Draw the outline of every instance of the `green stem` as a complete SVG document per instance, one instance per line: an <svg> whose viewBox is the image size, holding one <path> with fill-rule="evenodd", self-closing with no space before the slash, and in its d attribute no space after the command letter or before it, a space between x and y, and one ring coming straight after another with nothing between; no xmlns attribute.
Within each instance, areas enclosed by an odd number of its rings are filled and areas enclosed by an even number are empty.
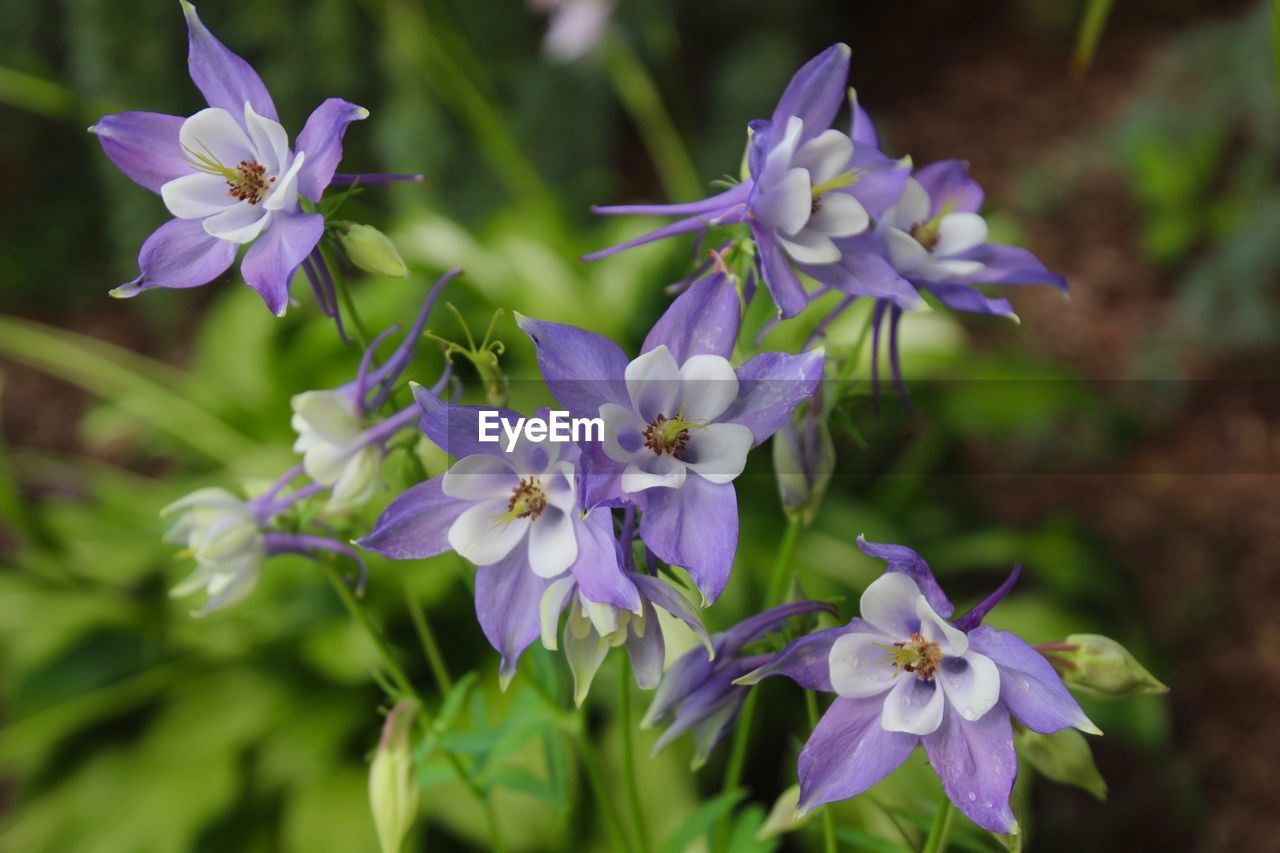
<svg viewBox="0 0 1280 853"><path fill-rule="evenodd" d="M1280 91L1280 0L1272 0L1271 8L1273 64L1277 87Z"/></svg>
<svg viewBox="0 0 1280 853"><path fill-rule="evenodd" d="M331 254L322 241L319 245L322 258L333 280L337 296L351 323L357 341L360 345L362 350L367 348L370 340L367 330L357 310L353 300L338 267L334 264Z"/></svg>
<svg viewBox="0 0 1280 853"><path fill-rule="evenodd" d="M629 660L626 656L621 656L622 662L620 684L618 722L621 733L625 783L632 822L636 831L639 848L646 853L651 849L638 786L631 730L631 701L630 686L632 675Z"/></svg>
<svg viewBox="0 0 1280 853"><path fill-rule="evenodd" d="M688 152L663 104L656 86L644 65L621 36L615 35L606 40L603 50L604 64L617 95L629 114L646 147L667 196L673 201L686 201L698 198L704 192Z"/></svg>
<svg viewBox="0 0 1280 853"><path fill-rule="evenodd" d="M438 687L442 694L449 694L453 689L454 683L449 673L438 644L420 602L408 583L406 570L401 563L398 573L401 586L414 626Z"/></svg>
<svg viewBox="0 0 1280 853"><path fill-rule="evenodd" d="M1073 61L1075 74L1084 75L1090 68L1113 5L1113 0L1089 0L1078 35L1075 53Z"/></svg>
<svg viewBox="0 0 1280 853"><path fill-rule="evenodd" d="M599 760L589 739L584 731L578 730L572 734L584 767L593 795L611 841L613 849L620 850L634 851L634 846L630 843L609 795Z"/></svg>
<svg viewBox="0 0 1280 853"><path fill-rule="evenodd" d="M824 837L824 853L837 853L837 843L834 817L828 805L820 806ZM806 706L810 729L811 730L817 726L819 719L817 697L815 691L805 690L805 696Z"/></svg>
<svg viewBox="0 0 1280 853"><path fill-rule="evenodd" d="M766 609L774 606L780 603L784 593L785 584L788 577L792 557L801 527L800 521L796 519L790 519L778 552L766 598L765 605Z"/></svg>
<svg viewBox="0 0 1280 853"><path fill-rule="evenodd" d="M946 850L948 837L950 832L952 818L955 811L950 801L944 794L941 804L924 845L920 853L942 853Z"/></svg>

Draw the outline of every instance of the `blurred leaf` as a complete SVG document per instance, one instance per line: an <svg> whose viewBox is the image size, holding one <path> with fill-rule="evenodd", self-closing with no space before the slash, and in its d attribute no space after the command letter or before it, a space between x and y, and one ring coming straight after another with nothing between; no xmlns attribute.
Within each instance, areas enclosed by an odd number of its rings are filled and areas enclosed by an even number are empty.
<svg viewBox="0 0 1280 853"><path fill-rule="evenodd" d="M1090 746L1084 735L1074 729L1068 728L1052 734L1047 735L1025 730L1018 732L1018 744L1022 755L1035 769L1053 781L1078 787L1088 792L1100 801L1106 801L1107 786L1095 764Z"/></svg>
<svg viewBox="0 0 1280 853"><path fill-rule="evenodd" d="M659 848L660 853L683 853L697 842L725 816L732 812L733 808L747 795L744 790L736 789L724 792L702 804Z"/></svg>

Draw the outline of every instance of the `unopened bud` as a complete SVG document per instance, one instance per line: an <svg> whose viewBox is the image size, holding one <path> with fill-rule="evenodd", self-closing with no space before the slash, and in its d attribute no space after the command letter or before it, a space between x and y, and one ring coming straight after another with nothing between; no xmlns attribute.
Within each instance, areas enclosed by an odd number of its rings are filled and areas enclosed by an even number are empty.
<svg viewBox="0 0 1280 853"><path fill-rule="evenodd" d="M1151 674L1118 642L1102 635L1080 634L1067 637L1063 649L1055 654L1071 665L1065 668L1063 675L1065 684L1085 697L1100 700L1118 700L1167 692L1168 688Z"/></svg>
<svg viewBox="0 0 1280 853"><path fill-rule="evenodd" d="M398 703L387 716L380 742L370 768L369 785L370 805L380 846L381 853L398 853L414 821L418 806L418 786L414 773L409 741L417 704L414 700L405 700Z"/></svg>
<svg viewBox="0 0 1280 853"><path fill-rule="evenodd" d="M362 224L354 224L344 233L340 232L340 241L349 258L354 265L370 273L394 277L406 277L408 273L407 267L391 240L379 230L371 226Z"/></svg>
<svg viewBox="0 0 1280 853"><path fill-rule="evenodd" d="M1089 743L1080 732L1072 728L1066 728L1052 734L1041 734L1028 730L1022 730L1018 736L1020 752L1035 769L1054 782L1080 787L1100 800L1106 800L1107 786L1094 761Z"/></svg>
<svg viewBox="0 0 1280 853"><path fill-rule="evenodd" d="M790 420L775 434L773 442L773 459L783 508L789 517L797 519L807 526L812 522L820 507L833 474L835 463L835 450L829 428L818 412L812 411L818 407L812 401L799 421Z"/></svg>

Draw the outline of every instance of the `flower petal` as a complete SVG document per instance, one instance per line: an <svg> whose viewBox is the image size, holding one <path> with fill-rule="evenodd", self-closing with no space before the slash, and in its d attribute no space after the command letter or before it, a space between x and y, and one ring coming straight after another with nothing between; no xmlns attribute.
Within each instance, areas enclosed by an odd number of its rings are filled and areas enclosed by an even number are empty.
<svg viewBox="0 0 1280 853"><path fill-rule="evenodd" d="M724 357L709 354L693 355L679 369L679 404L682 415L689 420L707 422L715 419L725 411L738 395L739 386L737 376L732 366Z"/></svg>
<svg viewBox="0 0 1280 853"><path fill-rule="evenodd" d="M268 176L279 176L289 159L288 135L279 122L261 116L247 102L244 106L244 126L257 154L256 161L264 167Z"/></svg>
<svg viewBox="0 0 1280 853"><path fill-rule="evenodd" d="M740 475L745 467L748 452L753 445L753 435L750 429L739 424L714 423L702 429L692 430L682 460L686 467L713 483L730 483Z"/></svg>
<svg viewBox="0 0 1280 853"><path fill-rule="evenodd" d="M237 244L245 244L253 241L267 228L271 218L271 211L265 209L265 205L256 205L243 201L235 201L232 205L205 217L202 221L205 231L212 236ZM165 186L182 183L185 179L180 179Z"/></svg>
<svg viewBox="0 0 1280 853"><path fill-rule="evenodd" d="M739 393L733 405L720 416L719 421L740 424L751 430L756 446L772 436L787 420L798 405L812 396L823 375L825 360L822 350L812 350L796 355L778 352L766 352L753 357L738 369Z"/></svg>
<svg viewBox="0 0 1280 853"><path fill-rule="evenodd" d="M495 564L505 559L514 549L523 553L526 549L519 546L531 524L529 518L516 518L507 523L500 518L505 514L507 502L504 498L473 504L458 516L449 529L448 536L450 547L466 559L480 566Z"/></svg>
<svg viewBox="0 0 1280 853"><path fill-rule="evenodd" d="M688 477L681 488L653 490L647 493L648 507L641 521L640 534L646 545L661 559L669 564L687 568L707 604L714 602L727 582L737 545L738 521L736 494L731 484L715 484L701 477Z"/></svg>
<svg viewBox="0 0 1280 853"><path fill-rule="evenodd" d="M858 199L846 192L832 191L821 195L819 208L810 218L805 230L812 230L830 237L850 237L861 233L869 227L870 220L866 210Z"/></svg>
<svg viewBox="0 0 1280 853"><path fill-rule="evenodd" d="M706 354L729 358L732 354L739 332L743 307L741 298L730 276L718 272L696 281L676 298L651 329L642 346L643 353L665 345L677 363L685 364L691 356Z"/></svg>
<svg viewBox="0 0 1280 853"><path fill-rule="evenodd" d="M606 508L597 508L587 514L586 518L578 517L575 523L575 534L577 538L577 558L569 569L577 580L583 597L591 601L635 613L640 611L641 597L631 577L623 571L618 543L615 538L611 512Z"/></svg>
<svg viewBox="0 0 1280 853"><path fill-rule="evenodd" d="M529 528L529 563L534 572L543 578L554 578L566 571L578 558L578 546L571 514L549 505L537 519L532 521Z"/></svg>
<svg viewBox="0 0 1280 853"><path fill-rule="evenodd" d="M141 274L138 278L111 291L112 295L121 298L134 296L144 290L157 287L186 288L205 284L225 272L235 259L237 247L233 244L208 235L199 220L173 219L161 226L148 237L141 247L138 260Z"/></svg>
<svg viewBox="0 0 1280 853"><path fill-rule="evenodd" d="M950 309L967 313L989 314L1008 317L1017 317L1008 299L988 297L967 284L927 282L922 285L925 290L936 297Z"/></svg>
<svg viewBox="0 0 1280 853"><path fill-rule="evenodd" d="M848 698L863 698L880 695L894 686L895 677L900 674L886 659L891 657L884 646L892 646L896 639L878 632L853 632L844 634L834 641L830 649L829 664L831 686L838 695Z"/></svg>
<svg viewBox="0 0 1280 853"><path fill-rule="evenodd" d="M355 543L363 548L393 559L421 559L449 551L448 532L454 521L469 505L465 502L449 498L442 490L442 478L438 477L411 487L394 499L380 515L371 532Z"/></svg>
<svg viewBox="0 0 1280 853"><path fill-rule="evenodd" d="M1008 802L1017 774L1017 759L1008 712L999 703L978 721L966 721L959 714L947 713L937 731L923 739L926 755L938 776L949 799L963 813L981 827L995 833L1012 834L1017 832L1017 823Z"/></svg>
<svg viewBox="0 0 1280 853"><path fill-rule="evenodd" d="M925 267L930 263L929 253L917 240L905 231L890 227L885 230L885 237L890 261L899 272L908 276L912 273Z"/></svg>
<svg viewBox="0 0 1280 853"><path fill-rule="evenodd" d="M324 229L324 217L319 214L272 215L271 227L247 250L241 264L241 271L246 283L262 297L271 311L282 317L288 304L290 285L298 267L319 241Z"/></svg>
<svg viewBox="0 0 1280 853"><path fill-rule="evenodd" d="M925 597L934 611L944 618L949 618L954 611L954 607L944 593L925 560L915 551L905 546L883 543L869 542L860 534L857 539L857 545L864 554L886 561L888 571L904 574L912 579Z"/></svg>
<svg viewBox="0 0 1280 853"><path fill-rule="evenodd" d="M480 412L491 412L513 424L521 417L518 413L506 408L462 406L443 401L428 389L415 383L410 383L412 393L423 413L420 424L422 430L430 440L447 453L455 457L462 458L473 454L500 455L504 444L479 441Z"/></svg>
<svg viewBox="0 0 1280 853"><path fill-rule="evenodd" d="M712 653L712 644L696 608L688 600L684 595L659 578L637 573L628 575L639 591L642 598L676 618L690 628L708 650L708 655ZM659 631L656 621L646 630Z"/></svg>
<svg viewBox="0 0 1280 853"><path fill-rule="evenodd" d="M792 268L782 247L777 243L773 231L763 223L752 219L750 226L758 250L761 273L767 288L782 317L787 318L797 315L807 306L809 297L798 277Z"/></svg>
<svg viewBox="0 0 1280 853"><path fill-rule="evenodd" d="M914 603L920 626L918 630L927 640L938 644L946 656L963 655L968 649L968 640L966 635L937 614L924 596L920 595Z"/></svg>
<svg viewBox="0 0 1280 853"><path fill-rule="evenodd" d="M173 216L184 219L202 219L241 206L261 215L262 211L238 200L229 194L227 180L222 177L201 172L189 173L165 183L159 190L167 209ZM221 236L208 232L214 237Z"/></svg>
<svg viewBox="0 0 1280 853"><path fill-rule="evenodd" d="M624 373L626 385L633 408L647 424L659 414L674 416L679 388L680 368L670 352L665 346L660 346L636 358L626 368Z"/></svg>
<svg viewBox="0 0 1280 853"><path fill-rule="evenodd" d="M475 604L478 620L489 642L501 654L500 683L504 691L514 676L519 656L540 634L540 603L549 582L533 573L528 566L524 549L515 549L505 559L494 565L478 567L475 576Z"/></svg>
<svg viewBox="0 0 1280 853"><path fill-rule="evenodd" d="M966 252L984 243L988 235L988 228L984 219L979 214L959 212L943 216L938 225L939 239L932 252L938 256L951 256Z"/></svg>
<svg viewBox="0 0 1280 853"><path fill-rule="evenodd" d="M930 218L931 199L919 181L914 178L908 178L901 197L893 207L888 210L882 218L882 224L891 228L905 232Z"/></svg>
<svg viewBox="0 0 1280 853"><path fill-rule="evenodd" d="M778 244L799 264L831 264L837 262L842 254L830 237L818 231L806 227L798 233L790 236L782 234L777 235Z"/></svg>
<svg viewBox="0 0 1280 853"><path fill-rule="evenodd" d="M513 490L520 484L520 478L506 457L484 454L474 454L460 459L442 476L442 491L449 497L470 501L493 499L509 499Z"/></svg>
<svg viewBox="0 0 1280 853"><path fill-rule="evenodd" d="M572 629L571 623L574 617L571 613L570 623L566 623L563 634L564 652L570 667L574 683L574 699L576 707L580 707L586 698L592 682L609 649L607 644L593 628L581 637Z"/></svg>
<svg viewBox="0 0 1280 853"><path fill-rule="evenodd" d="M911 578L903 574L887 572L869 584L860 598L860 617L886 635L904 641L922 628L916 605L923 597L919 588Z"/></svg>
<svg viewBox="0 0 1280 853"><path fill-rule="evenodd" d="M656 687L661 679L665 654L665 643L657 615L652 604L647 600L642 602L644 626L644 634L639 634L632 628L627 635L626 646L637 685L642 689L648 690Z"/></svg>
<svg viewBox="0 0 1280 853"><path fill-rule="evenodd" d="M798 147L791 165L808 170L813 185L826 183L846 171L853 157L854 145L850 137L835 129L826 129Z"/></svg>
<svg viewBox="0 0 1280 853"><path fill-rule="evenodd" d="M298 209L297 177L305 162L305 152L299 152L294 158L287 171L274 184L263 202L263 207L270 211L283 211L292 213Z"/></svg>
<svg viewBox="0 0 1280 853"><path fill-rule="evenodd" d="M880 724L881 704L877 699L853 699L837 698L827 710L809 738L798 760L798 772L801 791L799 810L804 812L822 804L850 798L861 794L886 777L909 757L919 739L913 735L885 730Z"/></svg>
<svg viewBox="0 0 1280 853"><path fill-rule="evenodd" d="M635 461L628 463L623 472L620 485L623 492L627 494L635 494L651 489L659 489L665 491L682 489L687 479L687 465L670 455L638 454Z"/></svg>
<svg viewBox="0 0 1280 853"><path fill-rule="evenodd" d="M257 161L257 152L237 117L244 114L244 103L236 106L233 111L211 107L199 111L184 121L179 132L179 143L184 153L193 164L206 162L210 165L234 169L242 160Z"/></svg>
<svg viewBox="0 0 1280 853"><path fill-rule="evenodd" d="M952 708L966 720L977 720L989 711L999 699L1001 678L997 668L990 658L972 650L960 656L947 656L940 662L935 678L941 685Z"/></svg>
<svg viewBox="0 0 1280 853"><path fill-rule="evenodd" d="M902 674L885 698L880 724L885 730L918 735L927 735L937 730L941 724L945 708L944 693L936 682L921 680L910 674Z"/></svg>
<svg viewBox="0 0 1280 853"><path fill-rule="evenodd" d="M618 345L600 335L573 326L542 321L516 314L517 325L533 342L536 347L539 367L549 389L559 404L577 416L590 417L597 415L603 404L629 404L629 399L623 377L628 365L627 356Z"/></svg>
<svg viewBox="0 0 1280 853"><path fill-rule="evenodd" d="M167 182L192 172L192 165L183 154L178 135L185 120L180 117L148 112L134 111L104 116L89 130L95 135L108 158L131 180L156 193Z"/></svg>
<svg viewBox="0 0 1280 853"><path fill-rule="evenodd" d="M541 640L544 648L553 651L558 649L557 636L560 616L576 588L576 581L572 576L566 576L550 583L541 597L539 608Z"/></svg>
<svg viewBox="0 0 1280 853"><path fill-rule="evenodd" d="M880 634L862 624L864 628L857 628L852 625L824 629L794 640L766 664L738 680L739 684L751 685L773 675L780 675L790 678L805 689L834 692L831 674L830 658L832 649L837 640L853 631L870 631L875 637ZM853 623L862 623L856 618Z"/></svg>
<svg viewBox="0 0 1280 853"><path fill-rule="evenodd" d="M969 634L970 648L991 658L1000 670L1000 700L1024 726L1036 732L1049 734L1067 727L1074 727L1086 733L1100 734L1099 729L1086 715L1049 662L1033 648L1014 634L981 625Z"/></svg>
<svg viewBox="0 0 1280 853"><path fill-rule="evenodd" d="M931 218L945 211L949 213L960 212L975 213L982 208L984 194L980 185L968 175L968 163L958 160L947 160L928 164L915 171L914 177L930 199L930 208L925 218Z"/></svg>
<svg viewBox="0 0 1280 853"><path fill-rule="evenodd" d="M312 112L297 139L297 150L306 154L306 162L298 176L298 191L311 202L318 202L331 181L342 156L342 140L349 123L367 118L369 114L367 109L341 99L331 98L326 100Z"/></svg>
<svg viewBox="0 0 1280 853"><path fill-rule="evenodd" d="M223 108L235 116L241 116L245 103L251 103L259 114L273 120L279 120L274 105L260 77L248 63L225 47L203 24L197 14L195 5L181 0L189 31L189 71L193 81L211 107Z"/></svg>
<svg viewBox="0 0 1280 853"><path fill-rule="evenodd" d="M851 51L847 44L837 43L809 61L793 76L775 108L772 118L773 126L780 126L793 116L799 117L812 136L830 127L844 100L848 76Z"/></svg>

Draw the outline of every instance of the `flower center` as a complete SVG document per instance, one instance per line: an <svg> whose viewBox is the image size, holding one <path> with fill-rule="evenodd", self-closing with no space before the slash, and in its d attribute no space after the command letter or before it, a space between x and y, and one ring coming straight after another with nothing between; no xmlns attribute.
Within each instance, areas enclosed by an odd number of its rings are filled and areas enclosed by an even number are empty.
<svg viewBox="0 0 1280 853"><path fill-rule="evenodd" d="M683 456L690 438L690 430L700 425L685 419L680 413L669 419L660 412L643 430L644 444L657 455L669 454L678 459Z"/></svg>
<svg viewBox="0 0 1280 853"><path fill-rule="evenodd" d="M252 205L260 202L272 183L276 182L276 177L266 177L264 166L254 161L242 160L234 170L228 170L227 179L228 195L242 201L246 201Z"/></svg>
<svg viewBox="0 0 1280 853"><path fill-rule="evenodd" d="M536 477L531 476L521 480L518 486L513 489L508 504L507 512L503 517L508 523L512 520L520 518L529 518L534 521L540 516L547 506L547 498L540 482Z"/></svg>
<svg viewBox="0 0 1280 853"><path fill-rule="evenodd" d="M892 646L879 644L888 654L882 663L891 664L895 670L895 678L899 670L912 673L920 680L932 679L944 656L938 644L927 640L917 631L912 634L909 640L892 644Z"/></svg>
<svg viewBox="0 0 1280 853"><path fill-rule="evenodd" d="M909 233L922 247L931 252L938 244L940 240L940 217L921 222L913 226Z"/></svg>

